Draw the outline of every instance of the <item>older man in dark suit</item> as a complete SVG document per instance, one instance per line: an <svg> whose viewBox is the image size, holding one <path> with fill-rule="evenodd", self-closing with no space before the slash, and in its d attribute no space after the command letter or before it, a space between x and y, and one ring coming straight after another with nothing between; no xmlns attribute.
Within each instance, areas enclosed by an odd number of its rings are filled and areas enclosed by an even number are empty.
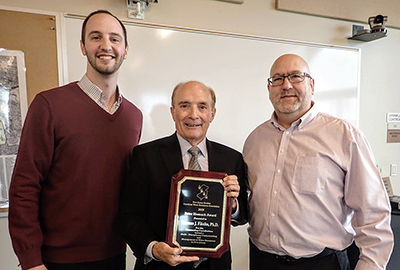
<svg viewBox="0 0 400 270"><path fill-rule="evenodd" d="M199 148L198 163L203 171L223 172L227 174L222 183L229 197L233 198L232 225L238 225L246 223L247 209L247 200L243 156L235 150L215 142L209 141L206 137L207 130L215 115L215 94L212 89L197 81L191 81L184 83L178 84L173 91L171 112L177 130L173 135L134 147L130 173L123 193L119 217L119 227L126 241L133 251L137 259L134 269L175 269L218 270L231 269L231 254L229 249L219 258L200 258L196 256L183 256L181 248L171 247L165 243L166 235L171 178L182 169L188 169L191 156L189 148L195 147Z"/></svg>

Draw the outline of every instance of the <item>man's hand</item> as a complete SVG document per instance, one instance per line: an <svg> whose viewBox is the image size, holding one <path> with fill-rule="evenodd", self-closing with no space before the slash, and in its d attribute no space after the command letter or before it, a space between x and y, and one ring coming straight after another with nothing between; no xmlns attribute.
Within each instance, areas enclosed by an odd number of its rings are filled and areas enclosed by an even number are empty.
<svg viewBox="0 0 400 270"><path fill-rule="evenodd" d="M173 248L171 247L167 244L163 242L159 242L154 245L152 250L153 254L154 257L165 262L166 263L172 266L176 266L180 264L185 262L189 262L198 261L200 257L194 256L181 256L180 254L182 253L182 249L177 247Z"/></svg>
<svg viewBox="0 0 400 270"><path fill-rule="evenodd" d="M239 195L240 190L240 186L238 182L238 179L236 175L229 175L224 178L223 181L222 185L224 186L225 191L227 191L227 196L232 198L233 200L234 198L232 206L235 210L237 206L237 200L235 200Z"/></svg>
<svg viewBox="0 0 400 270"><path fill-rule="evenodd" d="M47 270L47 269L44 265L40 265L32 268L26 269L29 270Z"/></svg>

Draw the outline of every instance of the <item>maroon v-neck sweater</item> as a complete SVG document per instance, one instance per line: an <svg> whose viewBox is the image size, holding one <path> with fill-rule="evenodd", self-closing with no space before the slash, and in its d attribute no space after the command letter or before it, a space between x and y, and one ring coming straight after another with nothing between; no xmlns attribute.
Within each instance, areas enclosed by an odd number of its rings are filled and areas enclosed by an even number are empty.
<svg viewBox="0 0 400 270"><path fill-rule="evenodd" d="M133 147L138 144L142 125L142 115L139 109L124 98L119 108L112 116L101 108L79 88L76 82L62 87L43 92L36 96L29 109L23 129L17 158L10 188L9 226L13 245L23 269L42 264L42 260L57 263L67 263L102 260L125 252L125 243L116 231L114 222L117 212L123 176L128 168L128 163Z"/></svg>

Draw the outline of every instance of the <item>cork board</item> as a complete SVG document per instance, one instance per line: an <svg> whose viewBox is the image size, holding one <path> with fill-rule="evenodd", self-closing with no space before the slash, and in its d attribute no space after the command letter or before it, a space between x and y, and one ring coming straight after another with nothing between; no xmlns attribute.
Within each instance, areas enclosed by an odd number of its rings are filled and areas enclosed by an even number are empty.
<svg viewBox="0 0 400 270"><path fill-rule="evenodd" d="M56 28L55 16L4 10L0 10L0 23L1 27L0 40L0 48L4 48L10 50L15 50L24 51L25 55L27 91L28 103L30 104L36 94L41 91L59 86L57 55Z"/></svg>

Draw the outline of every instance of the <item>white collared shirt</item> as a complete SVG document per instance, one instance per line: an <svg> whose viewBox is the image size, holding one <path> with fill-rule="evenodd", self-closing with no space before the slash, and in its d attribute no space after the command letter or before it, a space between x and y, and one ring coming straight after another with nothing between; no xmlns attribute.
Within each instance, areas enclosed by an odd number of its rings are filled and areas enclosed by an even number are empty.
<svg viewBox="0 0 400 270"><path fill-rule="evenodd" d="M192 146L188 141L183 138L177 133L176 133L180 145L184 169L188 169L189 163L190 160L192 156L188 151ZM206 143L206 139L203 139L197 146L200 150L198 157L198 160L202 171L208 171L209 166L208 165L208 153Z"/></svg>

